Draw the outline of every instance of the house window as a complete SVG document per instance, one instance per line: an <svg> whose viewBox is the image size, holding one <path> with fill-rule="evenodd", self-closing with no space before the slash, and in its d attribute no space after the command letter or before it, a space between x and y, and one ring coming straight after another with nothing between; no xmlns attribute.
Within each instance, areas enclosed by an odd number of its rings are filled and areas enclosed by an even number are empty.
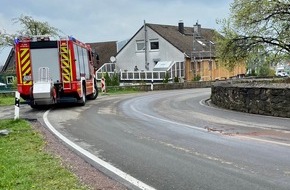
<svg viewBox="0 0 290 190"><path fill-rule="evenodd" d="M157 40L150 40L150 50L159 50L159 41Z"/></svg>
<svg viewBox="0 0 290 190"><path fill-rule="evenodd" d="M138 40L140 41L136 41L136 50L139 51L144 51L145 49L145 44L144 40Z"/></svg>

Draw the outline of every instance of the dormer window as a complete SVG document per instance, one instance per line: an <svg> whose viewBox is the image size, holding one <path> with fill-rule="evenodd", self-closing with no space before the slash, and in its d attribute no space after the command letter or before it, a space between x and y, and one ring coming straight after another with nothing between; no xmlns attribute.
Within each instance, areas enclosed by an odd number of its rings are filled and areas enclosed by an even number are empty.
<svg viewBox="0 0 290 190"><path fill-rule="evenodd" d="M206 44L200 40L197 40L197 42L203 46L206 46Z"/></svg>

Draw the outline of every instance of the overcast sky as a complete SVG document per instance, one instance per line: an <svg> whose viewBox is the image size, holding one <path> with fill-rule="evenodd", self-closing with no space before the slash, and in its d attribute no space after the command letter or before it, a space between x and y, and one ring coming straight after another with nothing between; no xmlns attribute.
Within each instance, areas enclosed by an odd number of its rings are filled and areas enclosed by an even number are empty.
<svg viewBox="0 0 290 190"><path fill-rule="evenodd" d="M13 23L11 19L20 17L21 14L31 17L36 20L46 22L64 32L65 35L71 35L81 41L88 42L122 41L131 38L143 24L144 20L148 23L172 25L177 25L180 19L183 21L185 26L193 26L197 21L203 27L219 30L220 26L216 24L216 19L228 18L230 5L235 0L1 0L0 7L0 32L5 28L6 33L14 33L22 28L18 25ZM4 64L7 57L8 47L0 52L0 65Z"/></svg>

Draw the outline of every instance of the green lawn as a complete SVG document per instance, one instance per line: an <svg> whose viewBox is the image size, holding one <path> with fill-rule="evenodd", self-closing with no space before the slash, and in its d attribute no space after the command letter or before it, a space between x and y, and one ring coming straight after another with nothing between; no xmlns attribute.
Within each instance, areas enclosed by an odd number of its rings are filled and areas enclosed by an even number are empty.
<svg viewBox="0 0 290 190"><path fill-rule="evenodd" d="M76 176L63 167L59 159L44 151L45 142L42 136L32 128L30 124L24 120L0 120L0 130L8 129L11 132L5 136L0 136L0 189L18 190L37 189L56 189L60 190L75 189L88 189L83 185L81 185Z"/></svg>
<svg viewBox="0 0 290 190"><path fill-rule="evenodd" d="M0 106L10 105L14 105L15 101L15 97L11 95L8 95L0 94Z"/></svg>
<svg viewBox="0 0 290 190"><path fill-rule="evenodd" d="M100 95L113 95L126 94L135 93L142 92L138 90L132 87L133 88L126 87L128 88L114 87L110 87L108 88L107 88L106 92L101 92L101 89L99 92Z"/></svg>
<svg viewBox="0 0 290 190"><path fill-rule="evenodd" d="M43 189L51 190L52 189L64 190L71 189L77 190L88 189L88 188L80 183L75 175L62 166L60 159L57 158L44 151L45 143L44 138L36 131L32 127L26 120L17 120L5 119L0 121L0 130L8 129L11 132L6 136L0 136L0 189L11 190ZM139 92L134 89L110 89L109 92L105 93L100 92L100 95L115 95ZM15 99L13 95L0 95L0 106L10 105L14 105Z"/></svg>

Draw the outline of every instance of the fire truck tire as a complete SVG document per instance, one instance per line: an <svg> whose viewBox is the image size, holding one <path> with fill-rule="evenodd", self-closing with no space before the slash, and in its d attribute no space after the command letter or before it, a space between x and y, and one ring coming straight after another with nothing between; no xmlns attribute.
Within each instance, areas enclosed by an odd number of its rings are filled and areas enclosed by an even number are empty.
<svg viewBox="0 0 290 190"><path fill-rule="evenodd" d="M39 108L37 107L39 106L34 103L33 92L33 87L31 87L30 90L30 97L29 104L31 108L35 109Z"/></svg>
<svg viewBox="0 0 290 190"><path fill-rule="evenodd" d="M33 102L31 102L30 105L31 108L35 109L39 109L40 107L41 106L37 105Z"/></svg>
<svg viewBox="0 0 290 190"><path fill-rule="evenodd" d="M82 91L83 93L81 98L80 101L79 100L81 106L84 106L86 103L86 88L84 83L82 86Z"/></svg>
<svg viewBox="0 0 290 190"><path fill-rule="evenodd" d="M56 91L55 87L52 87L51 90L51 94L52 104L58 103L56 101Z"/></svg>
<svg viewBox="0 0 290 190"><path fill-rule="evenodd" d="M95 100L96 99L98 95L98 91L97 84L96 80L94 80L94 84L95 92L89 95L88 98L90 100Z"/></svg>

